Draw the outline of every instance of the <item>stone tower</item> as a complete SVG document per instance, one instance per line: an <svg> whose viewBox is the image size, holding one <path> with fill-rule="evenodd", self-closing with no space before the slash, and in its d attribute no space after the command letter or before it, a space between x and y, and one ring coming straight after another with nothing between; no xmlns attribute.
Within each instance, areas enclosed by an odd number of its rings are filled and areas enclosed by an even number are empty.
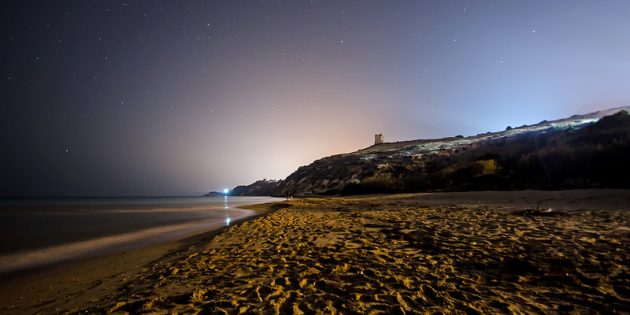
<svg viewBox="0 0 630 315"><path fill-rule="evenodd" d="M378 145L379 144L384 143L384 139L383 134L375 134L375 138L374 145Z"/></svg>

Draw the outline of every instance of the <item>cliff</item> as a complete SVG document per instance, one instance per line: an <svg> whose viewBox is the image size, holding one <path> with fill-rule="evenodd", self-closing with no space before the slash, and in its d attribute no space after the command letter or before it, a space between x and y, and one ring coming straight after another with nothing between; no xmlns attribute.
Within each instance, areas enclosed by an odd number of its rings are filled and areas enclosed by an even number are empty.
<svg viewBox="0 0 630 315"><path fill-rule="evenodd" d="M408 141L378 144L355 152L327 157L301 167L280 183L273 191L273 195L280 196L292 195L303 196L334 194L390 193L397 192L473 190L551 189L610 187L630 188L630 168L625 165L630 159L630 118L626 112L630 107L623 107L552 121L543 121L535 125L513 128L508 126L504 131L488 133L467 137L460 136L440 139Z"/></svg>
<svg viewBox="0 0 630 315"><path fill-rule="evenodd" d="M231 196L270 196L274 190L278 187L280 181L274 180L268 180L264 179L255 182L249 185L244 185L238 186L232 189L229 194Z"/></svg>

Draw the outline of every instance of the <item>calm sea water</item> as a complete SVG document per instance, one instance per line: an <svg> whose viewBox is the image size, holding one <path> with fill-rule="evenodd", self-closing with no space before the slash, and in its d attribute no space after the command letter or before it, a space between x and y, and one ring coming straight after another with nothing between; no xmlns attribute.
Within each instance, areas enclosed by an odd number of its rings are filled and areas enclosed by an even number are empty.
<svg viewBox="0 0 630 315"><path fill-rule="evenodd" d="M176 239L228 225L234 221L254 214L253 211L236 208L243 205L269 202L279 200L278 198L262 197L162 197L158 198L66 198L0 199L0 273L29 268L67 260L140 247Z"/></svg>

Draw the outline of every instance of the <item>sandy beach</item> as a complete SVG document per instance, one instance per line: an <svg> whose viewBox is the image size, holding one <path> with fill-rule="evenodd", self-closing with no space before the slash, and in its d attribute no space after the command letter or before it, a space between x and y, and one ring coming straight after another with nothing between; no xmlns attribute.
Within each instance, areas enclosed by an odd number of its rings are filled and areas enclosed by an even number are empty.
<svg viewBox="0 0 630 315"><path fill-rule="evenodd" d="M255 197L167 197L155 198L76 198L4 199L0 200L0 237L3 241L0 245L0 279L9 274L66 262L155 246L171 242L226 226L231 223L255 214L255 211L238 208L243 205L278 201L283 198Z"/></svg>
<svg viewBox="0 0 630 315"><path fill-rule="evenodd" d="M630 307L630 190L582 190L576 191L472 192L298 199L254 208L268 213L216 232L153 248L128 252L60 268L55 271L9 280L0 285L1 313L104 313L178 312L183 313L338 313L407 314L452 310L470 313L519 312L527 313L602 312L624 313Z"/></svg>

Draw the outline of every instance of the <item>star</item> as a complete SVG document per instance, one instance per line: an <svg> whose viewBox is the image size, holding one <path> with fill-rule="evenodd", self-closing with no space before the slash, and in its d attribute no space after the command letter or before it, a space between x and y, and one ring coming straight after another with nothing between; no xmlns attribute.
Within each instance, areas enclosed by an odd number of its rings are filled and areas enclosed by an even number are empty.
<svg viewBox="0 0 630 315"><path fill-rule="evenodd" d="M65 148L65 153L69 153L69 149L67 148Z"/></svg>

